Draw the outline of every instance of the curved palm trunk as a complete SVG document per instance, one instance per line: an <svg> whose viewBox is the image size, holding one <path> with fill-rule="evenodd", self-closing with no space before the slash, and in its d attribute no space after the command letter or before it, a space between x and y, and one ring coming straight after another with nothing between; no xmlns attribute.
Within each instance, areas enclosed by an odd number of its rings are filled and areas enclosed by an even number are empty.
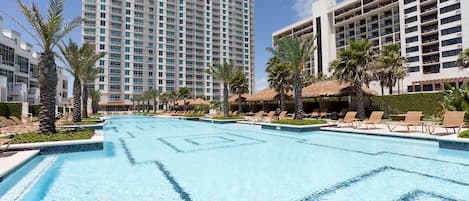
<svg viewBox="0 0 469 201"><path fill-rule="evenodd" d="M303 113L302 94L302 85L301 78L299 75L295 75L293 79L293 83L295 99L295 119L298 120L302 120L303 118Z"/></svg>
<svg viewBox="0 0 469 201"><path fill-rule="evenodd" d="M281 111L285 111L285 92L282 88L282 90L280 90L280 107Z"/></svg>
<svg viewBox="0 0 469 201"><path fill-rule="evenodd" d="M228 85L229 84L225 83L223 85L223 111L224 117L225 117L229 116L228 99Z"/></svg>
<svg viewBox="0 0 469 201"><path fill-rule="evenodd" d="M73 86L73 91L74 101L73 113L73 117L72 121L75 122L79 122L82 120L81 117L81 82L79 78L75 77L74 79Z"/></svg>
<svg viewBox="0 0 469 201"><path fill-rule="evenodd" d="M238 113L239 115L242 111L242 94L238 94Z"/></svg>
<svg viewBox="0 0 469 201"><path fill-rule="evenodd" d="M364 118L365 116L364 104L364 100L362 86L361 84L357 85L356 84L355 88L357 100L357 114L358 118Z"/></svg>
<svg viewBox="0 0 469 201"><path fill-rule="evenodd" d="M88 106L87 108L88 102L88 84L86 83L85 82L83 86L83 91L82 106L83 110L82 113L82 117L84 118L88 118L88 114L87 112Z"/></svg>
<svg viewBox="0 0 469 201"><path fill-rule="evenodd" d="M42 134L47 134L56 133L55 120L56 93L57 81L57 73L54 54L52 51L47 51L42 53L38 67L38 78L40 90L40 101L39 124L39 132Z"/></svg>

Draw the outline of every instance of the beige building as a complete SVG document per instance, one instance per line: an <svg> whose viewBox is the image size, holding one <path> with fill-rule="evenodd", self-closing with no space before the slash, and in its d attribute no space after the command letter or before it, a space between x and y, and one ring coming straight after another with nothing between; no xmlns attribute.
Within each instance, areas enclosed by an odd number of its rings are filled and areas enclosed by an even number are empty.
<svg viewBox="0 0 469 201"><path fill-rule="evenodd" d="M373 45L374 50L379 51L382 46L398 42L401 46L401 54L407 58L408 76L394 87L394 94L398 91L405 92L432 91L441 89L443 83L448 82L455 85L459 85L464 81L469 80L469 69L460 69L456 64L457 55L464 49L469 47L469 32L464 27L469 27L469 18L461 11L469 9L469 2L456 0L346 0L338 4L333 0L317 0L312 5L313 31L317 36L316 44L318 48L314 55L313 73L322 70L326 75L331 73L327 70L329 62L336 58L337 52L346 48L349 40L355 40L366 37ZM380 92L380 85L375 81L370 87ZM279 32L274 32L273 39L277 37ZM289 27L294 28L299 23L295 23Z"/></svg>

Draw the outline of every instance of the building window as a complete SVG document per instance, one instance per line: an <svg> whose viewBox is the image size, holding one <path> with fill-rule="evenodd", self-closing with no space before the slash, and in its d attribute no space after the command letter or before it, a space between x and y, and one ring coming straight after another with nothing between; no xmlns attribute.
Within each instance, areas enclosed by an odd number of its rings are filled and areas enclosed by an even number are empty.
<svg viewBox="0 0 469 201"><path fill-rule="evenodd" d="M454 50L446 51L442 52L442 56L445 57L455 56L459 54L462 50L463 49L456 49Z"/></svg>
<svg viewBox="0 0 469 201"><path fill-rule="evenodd" d="M443 68L450 68L457 67L457 63L454 61L450 62L447 62L443 63Z"/></svg>
<svg viewBox="0 0 469 201"><path fill-rule="evenodd" d="M459 14L457 15L441 19L441 24L445 24L456 21L460 21L461 19L461 14Z"/></svg>
<svg viewBox="0 0 469 201"><path fill-rule="evenodd" d="M0 57L1 63L6 65L13 66L14 66L14 61L15 53L14 49L8 46L1 44L0 45Z"/></svg>
<svg viewBox="0 0 469 201"><path fill-rule="evenodd" d="M449 6L444 7L440 9L440 14L446 13L457 9L460 9L460 4L458 1L457 3Z"/></svg>
<svg viewBox="0 0 469 201"><path fill-rule="evenodd" d="M460 37L456 38L455 38L442 41L442 46L447 46L457 44L462 43L462 38Z"/></svg>
<svg viewBox="0 0 469 201"><path fill-rule="evenodd" d="M462 29L461 26L458 26L454 27L446 29L441 30L441 35L447 35L449 34L461 32Z"/></svg>

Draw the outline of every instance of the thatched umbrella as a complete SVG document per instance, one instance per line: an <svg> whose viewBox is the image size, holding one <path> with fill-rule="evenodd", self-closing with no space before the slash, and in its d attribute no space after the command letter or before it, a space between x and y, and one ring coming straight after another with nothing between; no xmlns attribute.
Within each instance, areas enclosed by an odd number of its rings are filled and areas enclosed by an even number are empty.
<svg viewBox="0 0 469 201"><path fill-rule="evenodd" d="M355 93L352 86L349 82L340 82L335 80L333 81L327 81L315 83L305 88L303 88L302 94L303 98L331 97L352 96L356 95L355 94ZM367 87L362 87L363 91L365 95L376 95L377 93L376 91L372 90Z"/></svg>

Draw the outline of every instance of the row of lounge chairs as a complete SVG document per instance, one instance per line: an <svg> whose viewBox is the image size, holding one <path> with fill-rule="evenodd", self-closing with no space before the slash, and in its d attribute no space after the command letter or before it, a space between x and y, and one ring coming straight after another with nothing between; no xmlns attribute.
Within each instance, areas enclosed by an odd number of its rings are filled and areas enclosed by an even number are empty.
<svg viewBox="0 0 469 201"><path fill-rule="evenodd" d="M26 118L24 118L24 121L15 116L10 116L10 118L9 119L3 116L0 116L0 121L3 125L0 129L0 133L4 134L9 133L9 134L13 133L30 132L36 131L38 128L37 124L33 122Z"/></svg>
<svg viewBox="0 0 469 201"><path fill-rule="evenodd" d="M441 125L428 123L429 124L425 124L421 119L423 115L421 111L408 111L403 122L390 122L384 123L390 132L395 131L397 127L401 126L406 127L408 132L411 132L413 127L415 132L417 131L417 127L422 126L422 132L427 132L431 134L435 132L436 128L444 128L446 131L446 133L450 133L449 130L452 129L454 133L459 133L464 125L464 119L465 111L447 111L443 117L443 121ZM356 112L347 112L343 120L339 121L337 126L340 127L350 126L356 129L362 128L369 129L371 126L376 129L376 125L382 123L382 118L385 112L379 111L374 111L368 119L361 121L356 118Z"/></svg>

